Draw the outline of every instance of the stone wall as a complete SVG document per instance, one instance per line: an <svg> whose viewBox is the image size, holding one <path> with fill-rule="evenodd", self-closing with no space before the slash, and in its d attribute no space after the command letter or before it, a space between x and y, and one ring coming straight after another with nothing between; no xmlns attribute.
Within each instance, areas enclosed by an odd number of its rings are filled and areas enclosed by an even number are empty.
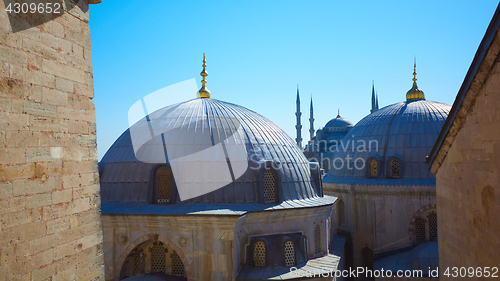
<svg viewBox="0 0 500 281"><path fill-rule="evenodd" d="M0 1L0 280L100 280L104 275L96 146L96 125L93 95L92 63L88 12L83 13L78 7L47 23L13 34L3 0ZM17 24L30 24L19 18Z"/></svg>
<svg viewBox="0 0 500 281"><path fill-rule="evenodd" d="M441 280L455 280L455 278L443 276L443 272L448 267L489 267L498 266L498 259L500 248L500 190L500 128L500 64L497 59L490 73L484 72L480 74L480 78L487 77L481 87L473 88L466 98L465 103L471 106L463 121L463 125L458 131L454 140L445 139L445 142L452 143L437 173L437 197L439 233L439 248ZM500 42L496 35L497 51ZM498 58L496 50L494 57ZM476 278L467 278L468 281Z"/></svg>
<svg viewBox="0 0 500 281"><path fill-rule="evenodd" d="M110 215L103 214L102 219L103 224L106 273L106 280L112 280L117 281L124 277L122 271L126 257L130 254L133 249L142 243L152 240L163 242L167 247L176 251L183 263L188 280L233 280L232 272L233 264L233 246L234 228L239 216L178 216ZM149 273L148 268L145 273Z"/></svg>
<svg viewBox="0 0 500 281"><path fill-rule="evenodd" d="M339 197L333 210L332 217L331 233L347 232L352 236L353 260L353 266L362 266L362 259L361 250L366 246L373 250L375 257L401 249L409 248L416 244L413 229L413 222L417 216L423 216L436 209L436 186L376 186L324 183L324 194ZM345 225L340 225L338 203L341 199L345 204Z"/></svg>

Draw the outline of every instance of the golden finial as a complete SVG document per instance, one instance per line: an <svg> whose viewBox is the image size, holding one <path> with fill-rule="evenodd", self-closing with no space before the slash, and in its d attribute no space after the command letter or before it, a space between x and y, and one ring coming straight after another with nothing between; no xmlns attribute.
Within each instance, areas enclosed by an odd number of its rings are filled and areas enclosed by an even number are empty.
<svg viewBox="0 0 500 281"><path fill-rule="evenodd" d="M413 81L413 85L411 89L407 92L406 97L407 101L418 100L425 100L425 96L423 91L422 90L418 88L416 81L417 81L416 74L416 59L415 57L414 64Z"/></svg>
<svg viewBox="0 0 500 281"><path fill-rule="evenodd" d="M203 77L202 82L201 80L202 85L201 89L197 92L197 97L200 98L210 98L211 96L211 92L207 89L205 85L207 83L205 79L208 74L206 70L206 65L205 52L203 55L203 69L201 73L199 74Z"/></svg>

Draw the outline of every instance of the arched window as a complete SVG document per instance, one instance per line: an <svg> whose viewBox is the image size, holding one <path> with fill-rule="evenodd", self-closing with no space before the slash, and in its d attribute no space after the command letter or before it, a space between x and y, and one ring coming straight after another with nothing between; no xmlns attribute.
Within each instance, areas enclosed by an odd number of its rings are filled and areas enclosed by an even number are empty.
<svg viewBox="0 0 500 281"><path fill-rule="evenodd" d="M266 265L266 254L267 256L266 249L266 245L264 241L258 241L254 243L253 250L253 261L255 266L260 267L265 267Z"/></svg>
<svg viewBox="0 0 500 281"><path fill-rule="evenodd" d="M437 241L437 216L436 212L430 212L428 217L429 227L429 240L432 241Z"/></svg>
<svg viewBox="0 0 500 281"><path fill-rule="evenodd" d="M155 179L156 191L156 203L170 203L170 196L173 183L173 178L171 170L169 166L162 166L158 168L157 167Z"/></svg>
<svg viewBox="0 0 500 281"><path fill-rule="evenodd" d="M269 169L264 172L263 177L263 191L264 203L276 203L278 200L277 184L277 180L276 171L273 169Z"/></svg>
<svg viewBox="0 0 500 281"><path fill-rule="evenodd" d="M338 217L339 225L345 225L345 219L346 221L345 212L345 205L343 200L341 198L338 203Z"/></svg>
<svg viewBox="0 0 500 281"><path fill-rule="evenodd" d="M145 269L145 255L142 249L136 249L138 248L134 249L133 258L133 273L134 275L141 271L143 272Z"/></svg>
<svg viewBox="0 0 500 281"><path fill-rule="evenodd" d="M320 254L321 252L321 228L319 224L318 223L315 227L314 234L314 240L315 250L315 254Z"/></svg>
<svg viewBox="0 0 500 281"><path fill-rule="evenodd" d="M370 173L370 177L378 177L379 172L378 169L378 163L376 159L371 159L369 165Z"/></svg>
<svg viewBox="0 0 500 281"><path fill-rule="evenodd" d="M425 225L425 221L423 218L419 217L417 219L416 217L414 224L415 238L415 242L417 243L421 243L425 242L426 238Z"/></svg>
<svg viewBox="0 0 500 281"><path fill-rule="evenodd" d="M285 250L285 266L294 266L295 264L295 247L293 241L289 240L285 243L284 252Z"/></svg>
<svg viewBox="0 0 500 281"><path fill-rule="evenodd" d="M401 176L401 169L400 165L401 165L399 160L397 159L392 159L390 162L390 176L393 178L400 178Z"/></svg>
<svg viewBox="0 0 500 281"><path fill-rule="evenodd" d="M180 258L176 252L174 250L171 256L171 260L172 274L178 276L185 276L185 269L183 264Z"/></svg>
<svg viewBox="0 0 500 281"><path fill-rule="evenodd" d="M373 265L374 255L373 250L366 246L366 247L363 248L361 252L362 260L362 267L364 267L370 270L373 270Z"/></svg>
<svg viewBox="0 0 500 281"><path fill-rule="evenodd" d="M151 266L152 272L164 272L166 267L166 248L164 247L162 242L155 242L152 247L151 250Z"/></svg>

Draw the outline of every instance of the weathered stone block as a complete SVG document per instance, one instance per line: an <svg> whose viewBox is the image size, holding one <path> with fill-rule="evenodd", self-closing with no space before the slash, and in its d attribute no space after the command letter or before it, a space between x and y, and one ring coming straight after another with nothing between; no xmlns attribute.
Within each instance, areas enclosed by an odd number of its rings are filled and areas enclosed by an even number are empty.
<svg viewBox="0 0 500 281"><path fill-rule="evenodd" d="M69 229L70 225L69 224L69 217L67 216L64 217L52 220L47 221L47 234L52 234L56 232L59 232L64 230ZM57 253L57 249L56 248L55 254Z"/></svg>
<svg viewBox="0 0 500 281"><path fill-rule="evenodd" d="M38 146L39 144L40 137L40 133L36 133L31 131L24 131L20 130L18 131L7 131L6 136L8 140L7 147L31 147Z"/></svg>
<svg viewBox="0 0 500 281"><path fill-rule="evenodd" d="M25 99L29 96L30 92L30 87L29 83L23 82L15 79L4 77L0 80L0 97L4 97L21 99Z"/></svg>
<svg viewBox="0 0 500 281"><path fill-rule="evenodd" d="M68 189L66 190L58 191L54 191L52 194L52 200L53 204L57 204L66 202L70 202L73 198L73 191L72 189Z"/></svg>
<svg viewBox="0 0 500 281"><path fill-rule="evenodd" d="M26 100L23 104L23 109L24 113L30 114L36 116L49 117L53 118L57 117L57 108L56 106L43 104L27 101Z"/></svg>
<svg viewBox="0 0 500 281"><path fill-rule="evenodd" d="M1 118L0 121L0 127L6 131L24 130L27 129L28 123L28 115L24 114L8 113L3 113Z"/></svg>
<svg viewBox="0 0 500 281"><path fill-rule="evenodd" d="M52 202L52 198L50 193L43 193L41 194L37 194L30 196L26 197L26 207L27 209L36 208L41 208L39 207L50 205Z"/></svg>
<svg viewBox="0 0 500 281"><path fill-rule="evenodd" d="M52 160L51 149L50 147L33 147L35 148L28 147L26 151L26 163L44 161L48 161Z"/></svg>
<svg viewBox="0 0 500 281"><path fill-rule="evenodd" d="M15 147L17 148L0 148L0 164L16 164L25 163L26 161L25 162L26 149L24 148L19 148Z"/></svg>
<svg viewBox="0 0 500 281"><path fill-rule="evenodd" d="M42 88L42 103L47 104L62 106L64 106L68 104L68 94L67 92L59 91L60 90L45 88L46 87Z"/></svg>
<svg viewBox="0 0 500 281"><path fill-rule="evenodd" d="M12 196L12 183L8 182L0 182L0 200L3 200Z"/></svg>
<svg viewBox="0 0 500 281"><path fill-rule="evenodd" d="M79 84L77 83L60 77L56 77L56 88L62 91L73 93L73 88L74 88L73 84Z"/></svg>
<svg viewBox="0 0 500 281"><path fill-rule="evenodd" d="M55 61L44 59L42 65L42 71L57 76L62 77L69 80L78 82L85 83L85 77L86 75L84 71L73 68L63 64L61 64Z"/></svg>
<svg viewBox="0 0 500 281"><path fill-rule="evenodd" d="M22 66L26 66L27 68L27 56L26 52L9 47L2 45L0 45L0 60L16 64Z"/></svg>
<svg viewBox="0 0 500 281"><path fill-rule="evenodd" d="M89 134L89 126L88 122L84 121L76 120L69 120L69 133L82 134Z"/></svg>

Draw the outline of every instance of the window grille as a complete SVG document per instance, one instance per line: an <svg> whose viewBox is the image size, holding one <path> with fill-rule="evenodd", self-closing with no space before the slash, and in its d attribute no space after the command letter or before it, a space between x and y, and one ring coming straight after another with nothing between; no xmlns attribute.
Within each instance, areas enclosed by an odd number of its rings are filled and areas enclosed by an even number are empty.
<svg viewBox="0 0 500 281"><path fill-rule="evenodd" d="M314 234L315 254L320 254L321 252L321 228L318 223L315 228Z"/></svg>
<svg viewBox="0 0 500 281"><path fill-rule="evenodd" d="M158 203L162 203L169 202L170 200L170 186L171 174L168 168L164 167L165 168L159 168L157 172L157 187Z"/></svg>
<svg viewBox="0 0 500 281"><path fill-rule="evenodd" d="M144 271L145 269L145 256L142 250L135 249L133 255L133 271L134 275L138 273L140 271Z"/></svg>
<svg viewBox="0 0 500 281"><path fill-rule="evenodd" d="M419 217L414 221L415 239L416 243L421 243L425 242L426 239L425 234L425 221L423 218Z"/></svg>
<svg viewBox="0 0 500 281"><path fill-rule="evenodd" d="M291 266L295 265L295 254L294 243L291 241L287 241L285 244L285 265L287 266Z"/></svg>
<svg viewBox="0 0 500 281"><path fill-rule="evenodd" d="M395 178L399 178L401 174L400 173L400 164L399 160L395 159L392 159L390 163L391 177Z"/></svg>
<svg viewBox="0 0 500 281"><path fill-rule="evenodd" d="M377 177L378 175L378 164L377 160L373 159L370 162L370 176L373 177Z"/></svg>
<svg viewBox="0 0 500 281"><path fill-rule="evenodd" d="M343 200L340 199L338 204L338 208L339 212L338 211L339 221L339 225L345 225L345 219L346 221L345 212L345 205L343 201Z"/></svg>
<svg viewBox="0 0 500 281"><path fill-rule="evenodd" d="M264 242L262 241L258 241L254 243L253 256L254 265L260 267L265 267L266 265L266 246Z"/></svg>
<svg viewBox="0 0 500 281"><path fill-rule="evenodd" d="M276 178L275 173L273 170L266 170L264 173L263 178L264 198L264 203L272 203L277 202L276 182Z"/></svg>
<svg viewBox="0 0 500 281"><path fill-rule="evenodd" d="M183 264L180 258L176 252L174 251L173 250L171 257L172 274L176 276L185 276L185 269Z"/></svg>
<svg viewBox="0 0 500 281"><path fill-rule="evenodd" d="M165 271L166 263L166 255L165 248L161 242L159 243L155 243L151 249L152 261L151 260L152 271L155 272L163 272Z"/></svg>
<svg viewBox="0 0 500 281"><path fill-rule="evenodd" d="M435 212L431 212L429 215L429 240L432 241L436 241L438 233L437 232L437 213Z"/></svg>
<svg viewBox="0 0 500 281"><path fill-rule="evenodd" d="M368 247L364 247L362 250L362 267L364 267L370 270L373 270L373 258L374 254L372 250Z"/></svg>

